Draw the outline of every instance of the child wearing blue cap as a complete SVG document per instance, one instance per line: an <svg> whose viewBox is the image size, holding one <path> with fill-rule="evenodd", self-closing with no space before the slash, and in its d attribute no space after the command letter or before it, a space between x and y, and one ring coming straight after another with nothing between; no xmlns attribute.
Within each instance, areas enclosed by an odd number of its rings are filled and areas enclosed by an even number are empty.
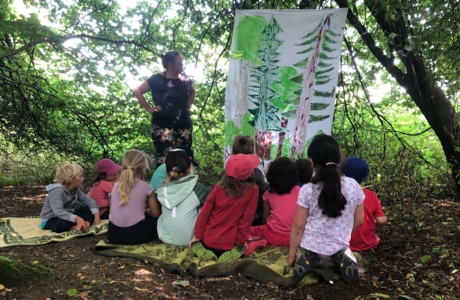
<svg viewBox="0 0 460 300"><path fill-rule="evenodd" d="M379 200L375 192L362 188L365 195L364 206L364 219L363 223L356 231L352 233L350 243L350 248L352 251L361 252L373 249L375 249L381 241L379 237L376 234L376 230L381 229L386 224L387 219L383 211ZM354 157L347 157L340 165L341 172L346 176L354 179L360 184L369 175L369 166L362 158ZM361 273L366 269L360 269Z"/></svg>

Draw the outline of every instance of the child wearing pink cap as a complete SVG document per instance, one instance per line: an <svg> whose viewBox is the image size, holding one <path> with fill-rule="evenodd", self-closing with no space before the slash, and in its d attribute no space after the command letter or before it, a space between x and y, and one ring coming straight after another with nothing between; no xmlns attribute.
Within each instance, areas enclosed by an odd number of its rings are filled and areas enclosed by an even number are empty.
<svg viewBox="0 0 460 300"><path fill-rule="evenodd" d="M246 248L245 243L249 236L249 232L256 210L258 202L258 187L254 182L251 175L260 162L258 157L252 154L239 154L230 156L225 167L225 174L221 179L214 187L211 193L207 198L195 224L194 236L190 242L190 246L196 255L205 260L209 260L213 259L223 262L235 260L242 256Z"/></svg>
<svg viewBox="0 0 460 300"><path fill-rule="evenodd" d="M100 211L100 219L108 219L109 215L110 200L109 196L113 189L114 184L117 180L117 174L121 171L122 167L118 165L111 160L106 158L100 160L97 164L96 168L98 175L91 184L91 188L88 194L89 197L93 198L96 202Z"/></svg>

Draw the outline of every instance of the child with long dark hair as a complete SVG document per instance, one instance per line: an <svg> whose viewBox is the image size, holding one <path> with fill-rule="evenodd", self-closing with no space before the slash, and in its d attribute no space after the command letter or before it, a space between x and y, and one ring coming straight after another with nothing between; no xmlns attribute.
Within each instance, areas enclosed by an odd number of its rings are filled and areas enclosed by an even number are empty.
<svg viewBox="0 0 460 300"><path fill-rule="evenodd" d="M297 198L301 187L297 186L298 178L297 167L293 160L287 157L280 157L271 162L268 168L267 175L267 179L269 186L263 197L264 204L263 209L263 217L265 225L251 227L247 250L244 255L247 256L256 250L256 248L262 248L268 245L277 246L290 246L290 235L292 223L296 212L297 204Z"/></svg>
<svg viewBox="0 0 460 300"><path fill-rule="evenodd" d="M317 266L320 260L331 261L339 267L342 278L348 283L355 283L359 281L359 277L356 260L349 248L350 235L363 223L364 215L363 203L365 196L359 184L353 179L341 175L339 167L341 156L338 142L332 137L323 133L314 137L307 151L315 174L311 182L303 186L300 191L297 203L298 206L292 227L289 253L287 264L294 267L294 279L297 283ZM296 254L300 244L301 253L296 262Z"/></svg>
<svg viewBox="0 0 460 300"><path fill-rule="evenodd" d="M205 260L215 259L221 262L229 261L237 259L242 256L246 248L244 246L248 238L251 225L257 207L258 187L254 182L251 175L260 162L258 157L252 154L248 155L240 154L230 156L225 167L225 173L221 179L214 187L207 199L199 215L195 225L194 236L189 244L195 254Z"/></svg>

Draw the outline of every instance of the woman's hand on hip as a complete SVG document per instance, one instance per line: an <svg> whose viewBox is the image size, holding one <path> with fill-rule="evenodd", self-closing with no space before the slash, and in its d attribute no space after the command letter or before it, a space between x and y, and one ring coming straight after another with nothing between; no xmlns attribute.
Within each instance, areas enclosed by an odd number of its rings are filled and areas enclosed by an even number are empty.
<svg viewBox="0 0 460 300"><path fill-rule="evenodd" d="M161 110L161 105L157 105L154 107L150 107L147 111L150 113L160 112Z"/></svg>

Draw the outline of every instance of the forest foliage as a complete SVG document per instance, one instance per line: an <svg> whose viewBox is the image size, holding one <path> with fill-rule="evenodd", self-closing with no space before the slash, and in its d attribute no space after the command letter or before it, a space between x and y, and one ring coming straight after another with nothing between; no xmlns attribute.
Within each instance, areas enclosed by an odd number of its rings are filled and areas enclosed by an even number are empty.
<svg viewBox="0 0 460 300"><path fill-rule="evenodd" d="M459 5L454 1L354 1L232 1L215 0L161 1L83 0L78 2L57 0L7 0L0 3L0 184L48 181L57 163L68 161L82 163L91 177L94 163L101 157L111 157L118 161L125 150L135 148L154 153L149 131L149 117L132 96L133 89L150 75L160 71L159 54L174 49L181 51L186 63L186 73L194 70L197 95L192 111L194 126L193 148L202 167L198 172L205 183L214 184L222 168L225 125L224 114L224 101L227 66L235 9L305 9L349 7L349 21L344 39L332 134L340 141L345 156L361 156L371 165L370 185L381 194L384 201L395 201L404 197L452 197L456 191L451 167L452 161L446 151L446 144L440 142L440 132L433 129L432 119L426 119L426 113L397 76L411 73L406 62L409 58L422 60L430 83L435 82L455 113L458 107L459 91L458 29L460 22ZM359 23L373 40L373 48L360 30ZM393 25L402 22L394 31L384 27L385 22ZM383 57L387 57L392 62L382 69ZM404 36L397 29L410 28L409 33ZM444 122L458 126L456 118ZM459 152L459 147L451 142L454 152ZM384 56L377 56L379 48Z"/></svg>

